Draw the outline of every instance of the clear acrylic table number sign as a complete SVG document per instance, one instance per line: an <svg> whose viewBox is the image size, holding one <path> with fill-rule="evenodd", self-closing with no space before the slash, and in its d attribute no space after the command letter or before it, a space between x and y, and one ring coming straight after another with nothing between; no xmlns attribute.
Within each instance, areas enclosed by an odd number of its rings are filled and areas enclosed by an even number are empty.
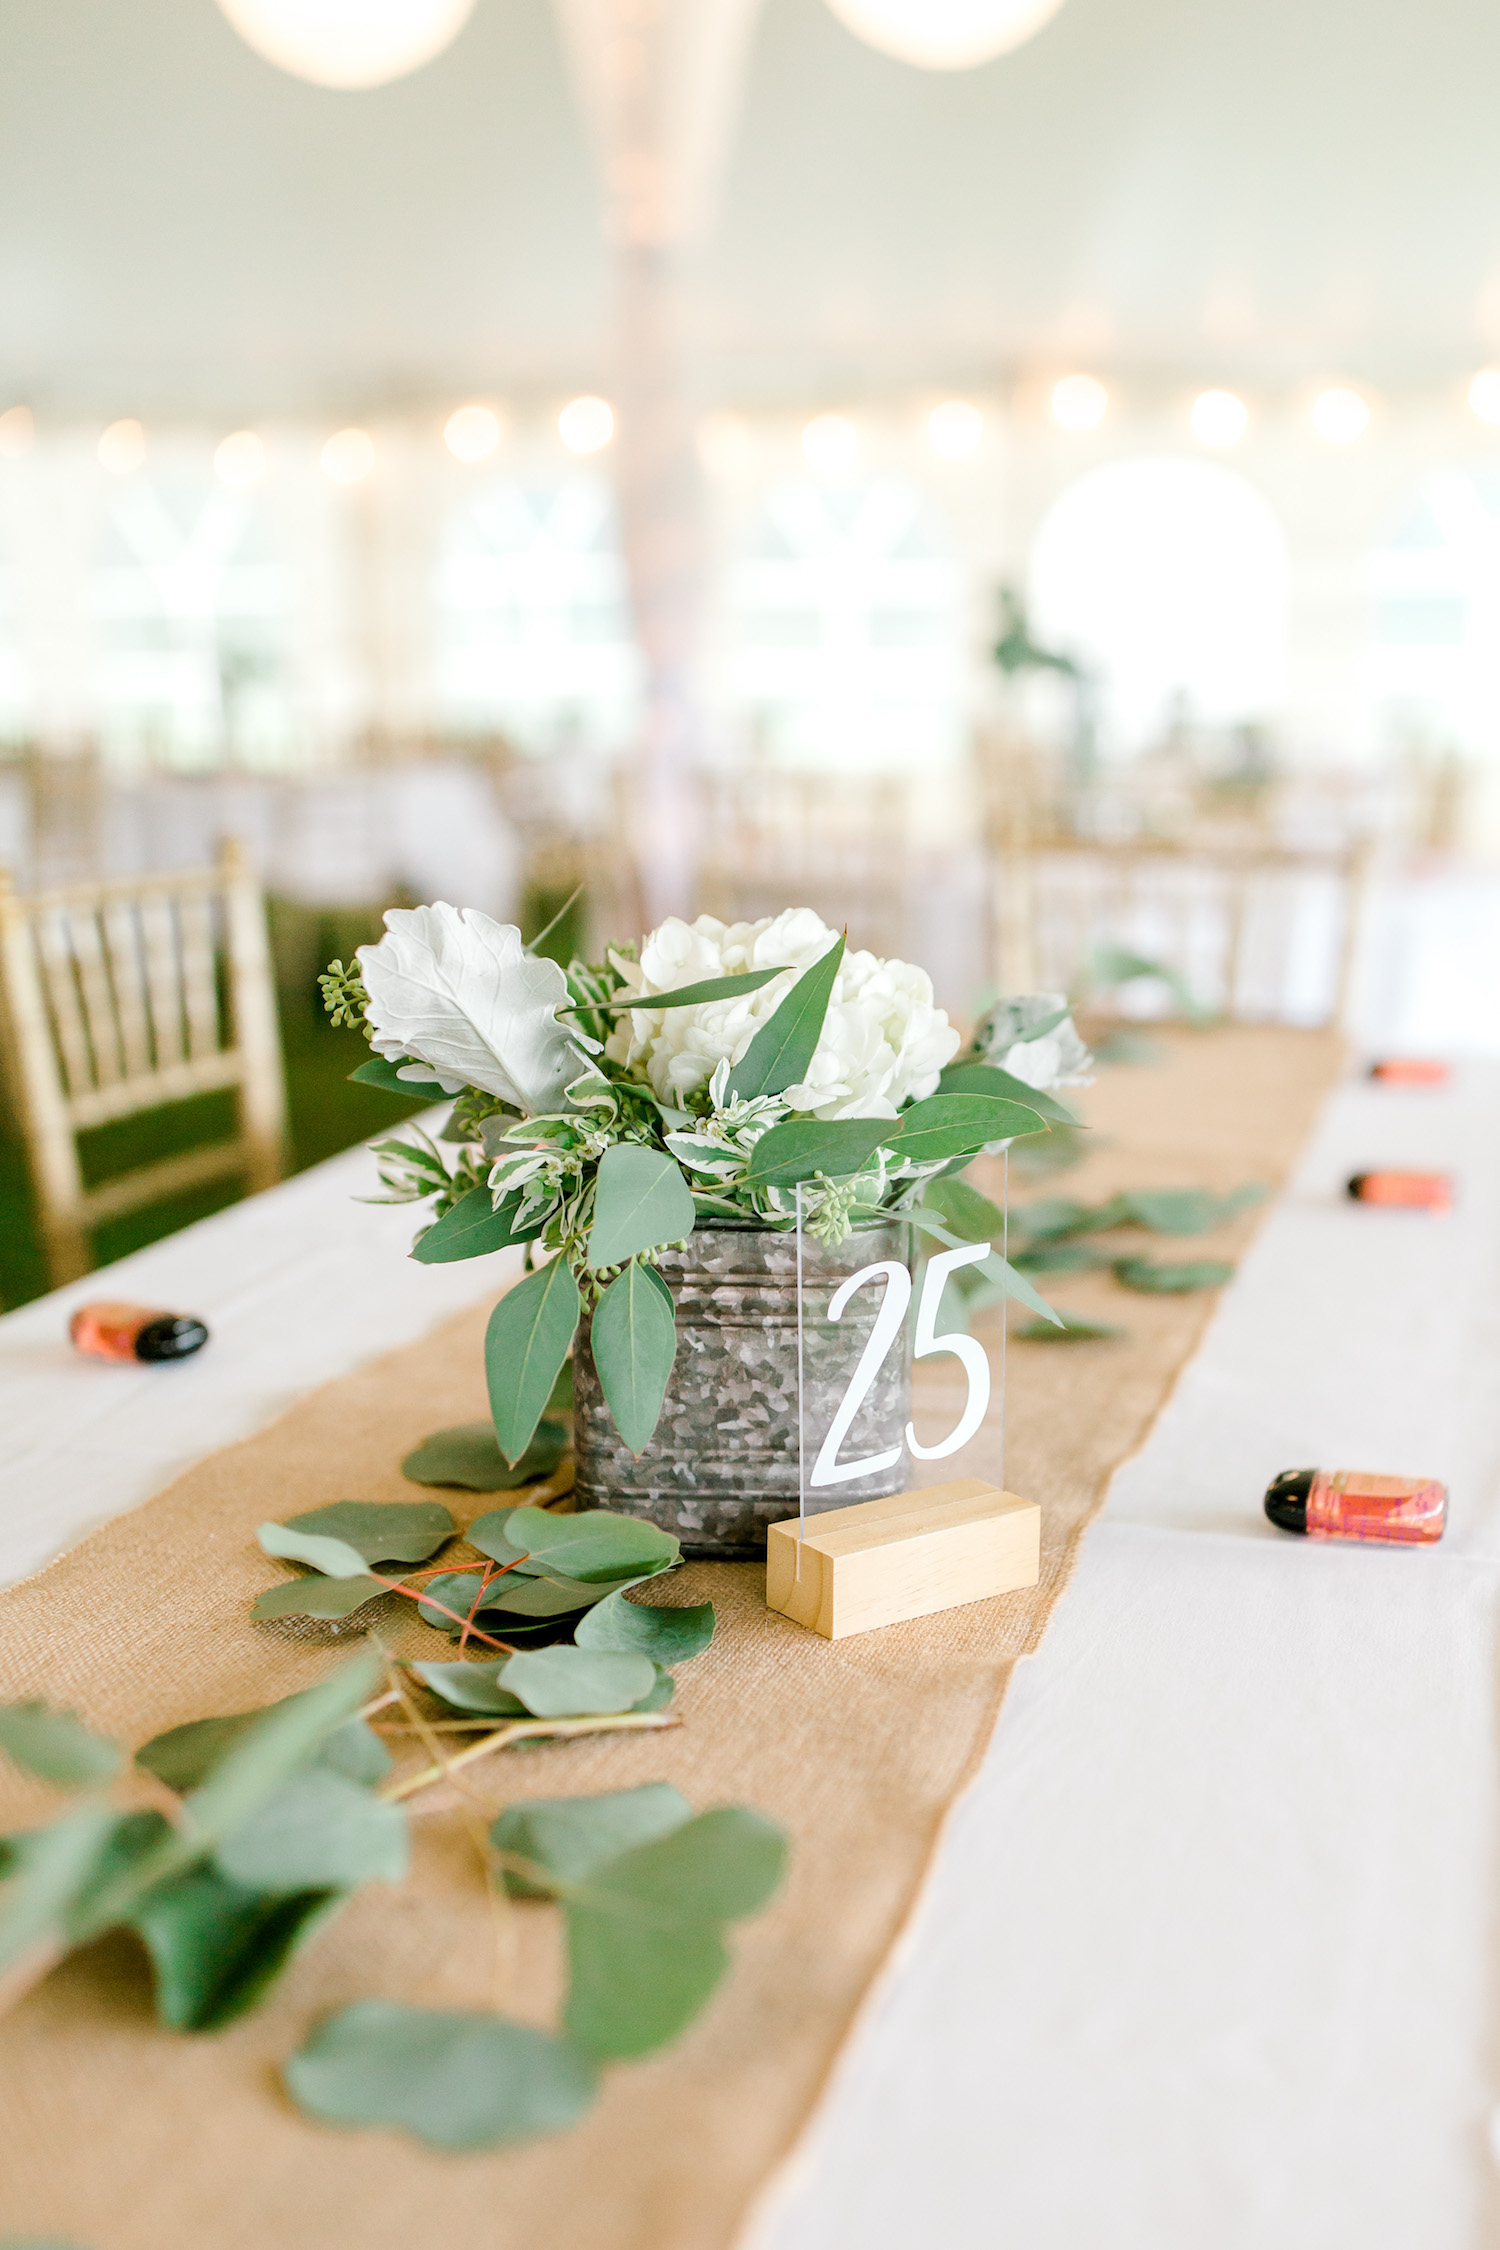
<svg viewBox="0 0 1500 2250"><path fill-rule="evenodd" d="M933 1249L913 1279L916 1230L907 1223L905 1257L878 1257L850 1272L845 1257L830 1275L806 1229L802 1187L796 1188L796 1266L799 1507L795 1521L772 1526L768 1538L767 1604L833 1639L1037 1582L1039 1515L1034 1505L1004 1492L1006 1351L1002 1326L996 1423L990 1428L1001 1484L973 1476L911 1490L913 1465L958 1459L986 1427L992 1400L991 1362L983 1344L961 1327L942 1325L953 1276L991 1256L989 1241ZM910 1364L943 1356L958 1361L966 1383L963 1404L950 1426L927 1443L902 1411Z"/></svg>

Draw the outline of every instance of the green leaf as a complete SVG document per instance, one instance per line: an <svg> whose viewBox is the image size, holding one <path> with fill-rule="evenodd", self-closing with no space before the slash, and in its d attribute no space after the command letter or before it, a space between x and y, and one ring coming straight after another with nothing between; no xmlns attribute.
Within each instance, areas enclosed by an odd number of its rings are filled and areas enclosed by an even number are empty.
<svg viewBox="0 0 1500 2250"><path fill-rule="evenodd" d="M637 1008L656 1010L699 1005L727 999L758 990L783 972L782 968L774 967L699 982L663 993L634 998L617 996L605 1002L592 1003L593 1012L603 1014L622 1012Z"/></svg>
<svg viewBox="0 0 1500 2250"><path fill-rule="evenodd" d="M279 1703L243 1712L188 1722L152 1738L135 1753L134 1764L152 1773L180 1795L199 1786L247 1731ZM385 1779L393 1762L383 1743L366 1722L356 1716L332 1732L313 1754L313 1761L370 1786Z"/></svg>
<svg viewBox="0 0 1500 2250"><path fill-rule="evenodd" d="M841 935L827 953L801 976L752 1039L745 1053L729 1073L728 1095L744 1099L778 1094L803 1080L820 1040L835 979L844 955L846 940Z"/></svg>
<svg viewBox="0 0 1500 2250"><path fill-rule="evenodd" d="M1053 1096L1029 1087L1023 1080L995 1065L975 1062L959 1062L947 1066L940 1075L939 1092L946 1094L979 1095L1014 1101L1034 1110L1047 1121L1078 1127L1079 1121L1075 1114Z"/></svg>
<svg viewBox="0 0 1500 2250"><path fill-rule="evenodd" d="M573 1366L570 1358L559 1371L544 1411L549 1416L563 1416L572 1414L574 1407Z"/></svg>
<svg viewBox="0 0 1500 2250"><path fill-rule="evenodd" d="M342 1539L295 1531L274 1522L265 1522L258 1527L257 1540L263 1551L272 1557L299 1561L334 1579L360 1579L368 1576L367 1558Z"/></svg>
<svg viewBox="0 0 1500 2250"><path fill-rule="evenodd" d="M0 1972L38 1946L66 1941L72 1908L94 1874L120 1817L97 1803L87 1803L58 1821L12 1842L19 1863L0 1895Z"/></svg>
<svg viewBox="0 0 1500 2250"><path fill-rule="evenodd" d="M467 1619L483 1586L482 1573L468 1570L441 1574L431 1579L421 1591L423 1597L419 1604L418 1613L423 1622L456 1637L461 1629L461 1623L444 1614L444 1610L458 1613L458 1620ZM444 1609L432 1607L433 1602L444 1604ZM493 1588L498 1593L503 1581Z"/></svg>
<svg viewBox="0 0 1500 2250"><path fill-rule="evenodd" d="M1077 1200L1053 1197L1040 1200L1013 1210L1011 1214L1011 1243L1031 1244L1041 1240L1058 1240L1095 1230L1100 1220L1100 1210ZM1108 1223L1113 1223L1113 1214L1109 1213Z"/></svg>
<svg viewBox="0 0 1500 2250"><path fill-rule="evenodd" d="M711 1603L692 1607L653 1607L628 1600L622 1590L611 1593L582 1619L573 1636L577 1646L602 1651L643 1654L666 1666L693 1659L710 1645L715 1629L715 1612Z"/></svg>
<svg viewBox="0 0 1500 2250"><path fill-rule="evenodd" d="M548 1573L524 1577L518 1572L506 1576L493 1590L493 1607L489 1610L492 1631L497 1623L503 1632L510 1617L553 1618L569 1614L591 1606L603 1597L604 1587Z"/></svg>
<svg viewBox="0 0 1500 2250"><path fill-rule="evenodd" d="M1005 1230L1005 1213L986 1196L962 1179L939 1177L926 1182L922 1191L924 1204L944 1219L961 1239L968 1241L991 1240Z"/></svg>
<svg viewBox="0 0 1500 2250"><path fill-rule="evenodd" d="M1118 1338L1126 1332L1117 1326L1094 1321L1079 1315L1064 1312L1053 1316L1051 1322L1035 1321L1023 1324L1014 1332L1020 1340L1053 1343L1069 1343Z"/></svg>
<svg viewBox="0 0 1500 2250"><path fill-rule="evenodd" d="M1060 1318L1025 1278L1004 1257L992 1250L986 1257L964 1271L992 1284L1004 1294L1017 1300L1049 1322L1060 1322ZM935 1220L924 1206L911 1213L911 1222L923 1232L941 1241L949 1248L961 1247L959 1239L945 1226Z"/></svg>
<svg viewBox="0 0 1500 2250"><path fill-rule="evenodd" d="M661 1665L656 1664L654 1685L630 1707L633 1712L654 1712L667 1708L674 1699L676 1688L673 1674Z"/></svg>
<svg viewBox="0 0 1500 2250"><path fill-rule="evenodd" d="M528 1449L574 1337L581 1309L579 1292L565 1256L560 1255L503 1296L490 1317L485 1342L486 1371L495 1432L502 1453L513 1466L520 1463Z"/></svg>
<svg viewBox="0 0 1500 2250"><path fill-rule="evenodd" d="M452 1708L486 1716L525 1716L527 1708L520 1699L498 1685L498 1675L508 1657L492 1662L418 1663L412 1668L433 1693Z"/></svg>
<svg viewBox="0 0 1500 2250"><path fill-rule="evenodd" d="M746 1808L723 1808L703 1815L600 1866L564 1900L571 1977L563 2025L583 2050L602 2059L622 2059L647 2053L678 2035L701 2009L724 1974L729 1960L720 1932L723 1925L758 1911L772 1895L784 1872L786 1844L781 1830Z"/></svg>
<svg viewBox="0 0 1500 2250"><path fill-rule="evenodd" d="M260 1622L288 1617L303 1616L339 1620L390 1589L374 1576L362 1578L327 1578L317 1575L284 1582L264 1592L252 1606L251 1618Z"/></svg>
<svg viewBox="0 0 1500 2250"><path fill-rule="evenodd" d="M118 1745L89 1731L72 1712L53 1709L40 1700L0 1706L0 1747L22 1770L65 1789L105 1784L117 1774L124 1761Z"/></svg>
<svg viewBox="0 0 1500 2250"><path fill-rule="evenodd" d="M1114 1262L1112 1270L1117 1280L1134 1291L1152 1294L1176 1294L1221 1287L1232 1277L1234 1270L1232 1262L1206 1261L1179 1263L1158 1263L1142 1258L1123 1258Z"/></svg>
<svg viewBox="0 0 1500 2250"><path fill-rule="evenodd" d="M586 1882L602 1865L643 1844L658 1840L692 1820L692 1808L676 1789L663 1782L614 1792L570 1798L529 1800L506 1808L491 1827L490 1838L498 1852L525 1861L565 1883ZM504 1887L514 1895L533 1897L555 1895L551 1886L530 1876L507 1869L503 1875Z"/></svg>
<svg viewBox="0 0 1500 2250"><path fill-rule="evenodd" d="M551 1475L567 1446L567 1432L559 1422L543 1419L521 1459L513 1466L501 1454L492 1422L457 1425L434 1433L402 1461L402 1472L411 1482L484 1492L512 1489Z"/></svg>
<svg viewBox="0 0 1500 2250"><path fill-rule="evenodd" d="M1038 1273L1095 1270L1110 1262L1103 1254L1081 1243L1068 1241L1044 1242L1016 1252L1014 1262L1019 1271Z"/></svg>
<svg viewBox="0 0 1500 2250"><path fill-rule="evenodd" d="M771 1128L753 1147L744 1183L749 1188L789 1187L822 1173L826 1179L843 1178L859 1171L892 1129L889 1119L856 1119L826 1122L815 1119L793 1118Z"/></svg>
<svg viewBox="0 0 1500 2250"><path fill-rule="evenodd" d="M1114 1224L1134 1224L1155 1232L1179 1235L1203 1233L1225 1223L1265 1197L1265 1188L1251 1184L1221 1196L1202 1189L1124 1191L1113 1199L1117 1214Z"/></svg>
<svg viewBox="0 0 1500 2250"><path fill-rule="evenodd" d="M292 2097L304 2111L334 2125L396 2127L442 2150L466 2150L501 2145L565 2129L583 2116L594 2096L597 2081L590 2062L566 2041L503 2018L465 2011L426 2011L376 1999L356 2003L323 2021L283 2072Z"/></svg>
<svg viewBox="0 0 1500 2250"><path fill-rule="evenodd" d="M975 1154L992 1142L1023 1136L1047 1129L1037 1110L981 1094L939 1094L913 1105L886 1129L885 1142L897 1157L923 1163Z"/></svg>
<svg viewBox="0 0 1500 2250"><path fill-rule="evenodd" d="M559 1575L593 1583L657 1572L678 1561L681 1547L676 1538L647 1521L600 1510L565 1516L526 1506L511 1510L508 1536L512 1543Z"/></svg>
<svg viewBox="0 0 1500 2250"><path fill-rule="evenodd" d="M299 1514L285 1521L281 1529L303 1535L320 1535L348 1545L366 1565L384 1561L424 1562L458 1530L454 1518L446 1507L434 1501L384 1503L343 1501ZM487 1433L493 1446L493 1436L486 1425L474 1425Z"/></svg>
<svg viewBox="0 0 1500 2250"><path fill-rule="evenodd" d="M591 1270L619 1265L643 1251L685 1239L692 1232L696 1215L690 1188L677 1162L665 1152L636 1143L618 1142L606 1149L599 1163L587 1258Z"/></svg>
<svg viewBox="0 0 1500 2250"><path fill-rule="evenodd" d="M576 1647L557 1646L518 1653L510 1658L497 1675L501 1685L520 1699L536 1717L547 1718L619 1713L627 1710L654 1688L656 1668L649 1658L634 1654L590 1651Z"/></svg>
<svg viewBox="0 0 1500 2250"><path fill-rule="evenodd" d="M209 1866L158 1886L138 1905L129 1922L146 1943L154 1965L156 2009L159 2020L174 2029L197 2031L217 2030L255 2007L301 1947L344 1901L338 1890L317 1890L271 1897L231 1882Z"/></svg>
<svg viewBox="0 0 1500 2250"><path fill-rule="evenodd" d="M523 1199L519 1192L504 1198L499 1206L494 1205L490 1188L481 1186L469 1191L420 1236L409 1254L419 1263L454 1262L491 1253L535 1239L542 1230L542 1220L515 1232L512 1224Z"/></svg>
<svg viewBox="0 0 1500 2250"><path fill-rule="evenodd" d="M618 1431L632 1454L639 1456L650 1441L659 1419L677 1350L674 1304L669 1290L651 1267L633 1259L604 1291L591 1318L591 1347L601 1387Z"/></svg>
<svg viewBox="0 0 1500 2250"><path fill-rule="evenodd" d="M408 1081L397 1076L400 1069L416 1067L410 1063L393 1061L373 1055L347 1076L349 1082L371 1085L386 1091L398 1093L425 1104L451 1099L437 1081Z"/></svg>
<svg viewBox="0 0 1500 2250"><path fill-rule="evenodd" d="M513 1502L487 1512L473 1521L465 1532L466 1540L489 1558L508 1567L516 1575L534 1575L544 1570L546 1565L531 1559L526 1550L514 1544L509 1535L510 1520L524 1502Z"/></svg>
<svg viewBox="0 0 1500 2250"><path fill-rule="evenodd" d="M356 1715L372 1693L382 1670L378 1652L367 1648L313 1686L272 1705L217 1764L205 1783L185 1801L192 1833L203 1847L211 1849L243 1822L322 1747L330 1736Z"/></svg>
<svg viewBox="0 0 1500 2250"><path fill-rule="evenodd" d="M214 1859L222 1875L249 1890L282 1894L315 1889L351 1889L369 1880L401 1881L410 1862L407 1822L399 1807L385 1802L345 1776L319 1768L292 1774L219 1843Z"/></svg>

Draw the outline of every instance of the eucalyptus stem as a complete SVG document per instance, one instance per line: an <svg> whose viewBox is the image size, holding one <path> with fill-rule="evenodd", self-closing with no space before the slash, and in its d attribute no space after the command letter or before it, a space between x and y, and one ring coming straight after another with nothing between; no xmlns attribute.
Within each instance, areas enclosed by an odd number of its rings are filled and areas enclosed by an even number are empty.
<svg viewBox="0 0 1500 2250"><path fill-rule="evenodd" d="M656 1731L677 1726L681 1722L666 1713L627 1713L566 1719L537 1719L513 1722L444 1761L433 1765L413 1777L386 1787L380 1794L384 1802L400 1802L485 1755L518 1740L573 1737L610 1732Z"/></svg>

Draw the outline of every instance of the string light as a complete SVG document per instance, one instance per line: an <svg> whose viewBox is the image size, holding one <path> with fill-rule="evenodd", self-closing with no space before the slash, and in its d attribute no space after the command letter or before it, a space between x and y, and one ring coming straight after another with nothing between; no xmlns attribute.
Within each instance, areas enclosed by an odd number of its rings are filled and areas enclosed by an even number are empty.
<svg viewBox="0 0 1500 2250"><path fill-rule="evenodd" d="M936 453L947 459L964 459L978 451L984 437L984 420L978 409L964 401L952 400L935 407L928 418L927 433L929 444Z"/></svg>
<svg viewBox="0 0 1500 2250"><path fill-rule="evenodd" d="M1055 385L1051 395L1051 410L1053 418L1060 426L1071 431L1082 432L1096 428L1104 419L1109 407L1109 395L1103 383L1088 375L1076 374L1064 378Z"/></svg>
<svg viewBox="0 0 1500 2250"><path fill-rule="evenodd" d="M1491 424L1500 424L1500 368L1485 368L1475 375L1468 388L1468 404L1477 417Z"/></svg>
<svg viewBox="0 0 1500 2250"><path fill-rule="evenodd" d="M485 459L497 450L501 435L500 420L491 408L476 403L463 406L450 415L444 428L444 439L450 453L459 461L471 463Z"/></svg>
<svg viewBox="0 0 1500 2250"><path fill-rule="evenodd" d="M801 443L804 457L810 467L820 474L834 476L844 473L853 466L859 452L859 436L852 423L844 416L834 413L823 413L811 419L803 429Z"/></svg>
<svg viewBox="0 0 1500 2250"><path fill-rule="evenodd" d="M1312 406L1312 422L1319 435L1332 443L1346 444L1357 440L1367 428L1370 417L1368 404L1360 393L1346 386L1333 386L1321 393Z"/></svg>
<svg viewBox="0 0 1500 2250"><path fill-rule="evenodd" d="M1228 390L1212 389L1199 394L1192 407L1191 424L1194 435L1203 443L1216 447L1228 447L1239 441L1248 426L1249 412L1243 400Z"/></svg>
<svg viewBox="0 0 1500 2250"><path fill-rule="evenodd" d="M29 451L34 441L34 425L31 411L26 405L15 405L0 414L0 458L16 459Z"/></svg>
<svg viewBox="0 0 1500 2250"><path fill-rule="evenodd" d="M851 32L879 51L917 67L938 70L968 69L1009 52L1033 36L1057 13L1064 0L828 0L833 12Z"/></svg>
<svg viewBox="0 0 1500 2250"><path fill-rule="evenodd" d="M243 430L226 437L217 448L214 461L216 471L223 482L235 487L247 487L258 481L265 471L265 446L259 435L251 430Z"/></svg>
<svg viewBox="0 0 1500 2250"><path fill-rule="evenodd" d="M320 458L323 471L330 480L341 484L352 485L362 480L373 467L375 454L373 442L367 431L352 426L330 437L324 446Z"/></svg>
<svg viewBox="0 0 1500 2250"><path fill-rule="evenodd" d="M613 412L606 400L593 396L583 396L570 401L558 415L558 429L564 443L574 452L585 453L597 451L608 445L613 437L615 425Z"/></svg>
<svg viewBox="0 0 1500 2250"><path fill-rule="evenodd" d="M405 76L433 59L454 40L472 13L474 0L218 0L223 13L252 49L282 70L321 86L339 89L369 88Z"/></svg>
<svg viewBox="0 0 1500 2250"><path fill-rule="evenodd" d="M132 473L143 464L147 450L144 430L140 422L132 417L113 422L103 432L98 443L98 458L102 466L112 474L121 475Z"/></svg>

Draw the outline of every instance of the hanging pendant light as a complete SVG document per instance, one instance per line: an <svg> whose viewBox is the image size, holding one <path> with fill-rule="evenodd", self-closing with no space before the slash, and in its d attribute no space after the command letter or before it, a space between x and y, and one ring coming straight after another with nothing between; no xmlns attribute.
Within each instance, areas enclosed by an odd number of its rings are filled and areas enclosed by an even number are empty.
<svg viewBox="0 0 1500 2250"><path fill-rule="evenodd" d="M430 61L453 41L472 12L474 0L218 0L223 13L248 44L265 59L289 73L322 86L345 89L373 87L407 75Z"/></svg>
<svg viewBox="0 0 1500 2250"><path fill-rule="evenodd" d="M835 15L858 37L885 54L918 67L936 70L966 69L987 62L1023 44L1056 15L1064 0L827 0Z"/></svg>

